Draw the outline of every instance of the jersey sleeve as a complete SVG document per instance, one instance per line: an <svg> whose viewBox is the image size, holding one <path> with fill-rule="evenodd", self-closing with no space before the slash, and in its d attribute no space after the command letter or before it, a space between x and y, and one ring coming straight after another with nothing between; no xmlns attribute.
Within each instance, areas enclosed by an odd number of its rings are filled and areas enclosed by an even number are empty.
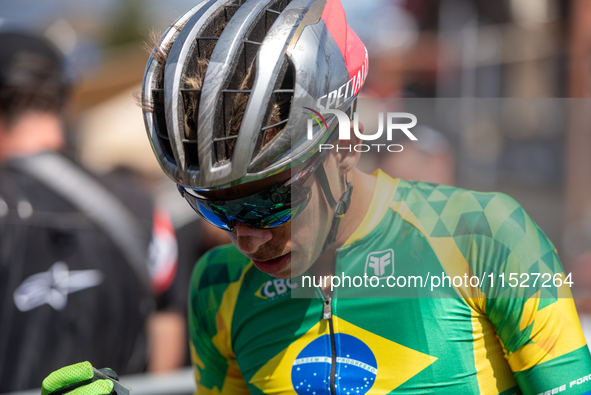
<svg viewBox="0 0 591 395"><path fill-rule="evenodd" d="M195 268L192 276L188 309L190 338L191 357L195 373L198 394L202 395L215 394L225 395L242 394L250 394L245 381L242 376L231 346L231 316L234 312L225 310L226 301L236 294L237 285L242 277L240 271L231 270L224 262L228 257L223 250L229 247L222 247L209 252L200 259Z"/></svg>
<svg viewBox="0 0 591 395"><path fill-rule="evenodd" d="M475 227L472 238L474 243L470 251L473 271L486 278L483 289L486 296L485 313L495 328L504 350L506 357L523 394L552 394L556 393L581 394L591 391L591 357L580 324L567 280L555 248L552 243L515 200L504 194L487 194L490 201L485 210L486 221Z"/></svg>

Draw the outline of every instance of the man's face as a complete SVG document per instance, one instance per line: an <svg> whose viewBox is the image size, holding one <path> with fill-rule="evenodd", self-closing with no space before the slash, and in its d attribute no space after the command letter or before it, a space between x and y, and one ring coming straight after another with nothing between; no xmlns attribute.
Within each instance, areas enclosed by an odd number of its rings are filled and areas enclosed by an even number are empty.
<svg viewBox="0 0 591 395"><path fill-rule="evenodd" d="M310 268L319 256L330 229L333 213L328 205L318 181L314 175L305 184L311 188L310 200L305 210L289 223L273 229L253 229L238 222L235 228L229 235L232 241L242 253L252 260L258 269L276 278L288 278L300 275ZM330 183L333 194L337 200L342 195L336 161L332 155L323 162Z"/></svg>

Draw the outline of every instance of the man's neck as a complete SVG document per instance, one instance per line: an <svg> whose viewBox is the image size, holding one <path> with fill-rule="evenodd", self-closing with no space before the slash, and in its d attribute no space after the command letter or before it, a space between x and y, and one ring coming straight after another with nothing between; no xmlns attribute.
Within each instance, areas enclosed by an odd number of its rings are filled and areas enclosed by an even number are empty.
<svg viewBox="0 0 591 395"><path fill-rule="evenodd" d="M377 177L373 175L365 173L355 168L348 174L348 179L353 186L353 190L349 209L346 215L340 222L335 244L337 248L343 245L350 237L360 225L368 212L372 199L376 185Z"/></svg>
<svg viewBox="0 0 591 395"><path fill-rule="evenodd" d="M338 248L344 244L360 225L369 210L377 180L376 176L364 173L355 168L348 174L348 180L353 185L353 189L350 206L345 216L341 219L334 245L322 255L318 259L309 270L311 274L318 277L335 275L335 269L334 265L336 252ZM327 287L321 287L325 295L330 295L330 283Z"/></svg>
<svg viewBox="0 0 591 395"><path fill-rule="evenodd" d="M44 151L58 151L63 147L64 141L60 119L56 115L49 113L30 113L24 115L16 121L13 125L7 126L4 124L0 125L0 163L15 157L31 155Z"/></svg>

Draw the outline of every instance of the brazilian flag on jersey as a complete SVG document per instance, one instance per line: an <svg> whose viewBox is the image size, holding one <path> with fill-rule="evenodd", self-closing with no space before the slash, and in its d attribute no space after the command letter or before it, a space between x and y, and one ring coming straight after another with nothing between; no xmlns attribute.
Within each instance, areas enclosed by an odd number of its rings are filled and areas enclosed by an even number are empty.
<svg viewBox="0 0 591 395"><path fill-rule="evenodd" d="M514 199L500 193L478 193L453 187L392 179L380 171L369 211L357 230L337 252L335 274L352 277L373 276L375 287L337 287L327 307L321 292L302 277L288 280L275 279L259 271L231 245L212 250L197 263L192 279L189 316L191 348L199 394L280 394L305 395L422 394L591 394L591 359L566 280L554 246ZM392 278L416 281L428 282L390 288L387 281ZM438 287L432 288L433 276L445 279ZM557 285L553 280L541 286L546 276L561 278ZM470 284L464 279L477 278L481 281ZM449 281L455 277L462 278L462 283Z"/></svg>

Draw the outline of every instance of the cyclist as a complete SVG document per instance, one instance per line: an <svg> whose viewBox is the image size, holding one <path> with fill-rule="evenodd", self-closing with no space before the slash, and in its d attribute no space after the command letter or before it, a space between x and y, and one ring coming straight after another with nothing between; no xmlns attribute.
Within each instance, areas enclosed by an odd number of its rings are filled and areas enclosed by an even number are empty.
<svg viewBox="0 0 591 395"><path fill-rule="evenodd" d="M165 173L176 182L183 197L207 221L228 232L234 244L210 251L196 266L192 279L189 313L191 349L199 394L248 394L482 393L487 394L585 393L591 390L591 359L570 294L554 246L513 199L499 193L479 193L452 187L390 178L383 173L363 174L354 167L359 154L349 148L359 140L353 132L350 140L339 139L338 119L325 110L329 107L351 114L367 69L365 46L347 25L339 0L210 0L197 5L164 34L147 65L143 89L146 128L154 151ZM535 273L560 280L556 286L521 288L497 282ZM427 279L434 273L449 284L436 288L390 288L392 278ZM331 287L334 277L377 277L378 288ZM451 277L483 279L477 286L451 281ZM46 394L62 385L49 376ZM308 135L308 113L319 119ZM320 151L320 144L329 144L335 149Z"/></svg>

